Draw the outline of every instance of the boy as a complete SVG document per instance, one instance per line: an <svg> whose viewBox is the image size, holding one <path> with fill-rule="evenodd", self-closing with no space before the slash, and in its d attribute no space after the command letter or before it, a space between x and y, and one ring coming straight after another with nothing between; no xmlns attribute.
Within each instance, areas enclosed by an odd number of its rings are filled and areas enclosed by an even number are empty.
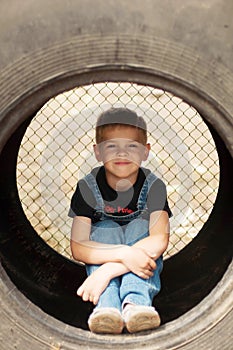
<svg viewBox="0 0 233 350"><path fill-rule="evenodd" d="M102 113L97 121L96 130L96 144L94 148L95 155L98 161L104 165L95 169L83 179L79 181L71 202L71 207L69 215L73 217L71 237L71 248L74 259L85 263L88 276L76 293L85 301L90 301L96 306L89 318L88 324L91 331L97 333L121 333L124 327L131 333L158 327L160 323L160 316L152 305L153 298L160 291L160 275L163 263L162 256L167 247L169 238L169 218L171 214L167 201L165 184L147 169L141 167L141 163L147 159L150 151L150 145L147 141L147 133L145 121L134 112L124 108L115 108Z"/></svg>

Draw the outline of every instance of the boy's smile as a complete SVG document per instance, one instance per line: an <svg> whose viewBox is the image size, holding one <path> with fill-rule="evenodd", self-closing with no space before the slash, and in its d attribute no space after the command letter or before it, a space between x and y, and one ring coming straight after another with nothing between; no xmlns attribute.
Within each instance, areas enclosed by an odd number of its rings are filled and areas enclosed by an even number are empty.
<svg viewBox="0 0 233 350"><path fill-rule="evenodd" d="M102 161L104 165L106 173L106 178L108 183L112 188L123 191L127 190L129 187L133 186L137 179L139 167L141 166L141 162L147 159L150 148L150 144L143 145L140 141L140 134L137 128L125 125L109 130L105 130L104 141L99 144L94 146L96 157L98 161Z"/></svg>

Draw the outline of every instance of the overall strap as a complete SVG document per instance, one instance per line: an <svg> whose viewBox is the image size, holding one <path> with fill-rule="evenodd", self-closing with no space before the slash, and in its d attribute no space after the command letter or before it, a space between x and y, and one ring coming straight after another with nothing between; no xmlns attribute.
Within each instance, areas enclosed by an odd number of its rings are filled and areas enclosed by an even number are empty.
<svg viewBox="0 0 233 350"><path fill-rule="evenodd" d="M92 173L90 173L83 178L86 182L88 186L92 192L94 196L96 201L96 205L95 210L99 212L104 212L104 202L100 191L95 177Z"/></svg>
<svg viewBox="0 0 233 350"><path fill-rule="evenodd" d="M138 199L137 206L138 210L142 210L147 208L147 199L148 193L152 185L158 178L156 175L151 172L147 175L141 190ZM148 173L148 170L143 168L142 169L145 174Z"/></svg>

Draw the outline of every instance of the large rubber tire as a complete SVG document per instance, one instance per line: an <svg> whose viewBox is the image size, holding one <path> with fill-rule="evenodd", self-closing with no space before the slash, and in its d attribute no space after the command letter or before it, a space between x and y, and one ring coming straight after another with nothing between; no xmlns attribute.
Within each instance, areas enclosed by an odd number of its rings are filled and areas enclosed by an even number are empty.
<svg viewBox="0 0 233 350"><path fill-rule="evenodd" d="M0 44L1 48L0 71L0 169L0 253L2 266L0 271L1 329L1 349L8 349L100 349L184 349L215 349L230 350L233 342L232 326L233 322L233 267L232 258L233 240L232 231L233 123L233 99L232 20L233 2L226 0L217 1L176 0L116 1L88 0L52 1L12 0L10 7L8 1L2 0L0 18ZM218 197L208 221L196 238L181 252L166 261L162 278L164 287L157 300L157 304L163 319L163 324L158 330L137 335L104 336L92 334L86 329L86 321L92 307L75 296L76 287L85 279L84 267L66 259L51 249L36 233L24 214L18 195L16 180L16 165L18 148L27 126L34 115L49 98L74 87L100 81L132 81L161 88L184 99L197 109L210 129L218 149L221 176Z"/></svg>

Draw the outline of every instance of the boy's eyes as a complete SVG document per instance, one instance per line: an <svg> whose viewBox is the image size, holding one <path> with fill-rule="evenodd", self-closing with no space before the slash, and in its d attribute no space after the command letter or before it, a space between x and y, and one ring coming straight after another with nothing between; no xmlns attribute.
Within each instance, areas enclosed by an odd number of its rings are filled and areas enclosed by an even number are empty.
<svg viewBox="0 0 233 350"><path fill-rule="evenodd" d="M136 143L131 143L126 145L122 148L128 149L126 148L131 149L135 149L139 148L139 145ZM118 145L116 144L108 144L104 146L108 149L117 149L118 147Z"/></svg>
<svg viewBox="0 0 233 350"><path fill-rule="evenodd" d="M116 145L114 144L108 144L105 146L107 149L111 149L116 147Z"/></svg>

